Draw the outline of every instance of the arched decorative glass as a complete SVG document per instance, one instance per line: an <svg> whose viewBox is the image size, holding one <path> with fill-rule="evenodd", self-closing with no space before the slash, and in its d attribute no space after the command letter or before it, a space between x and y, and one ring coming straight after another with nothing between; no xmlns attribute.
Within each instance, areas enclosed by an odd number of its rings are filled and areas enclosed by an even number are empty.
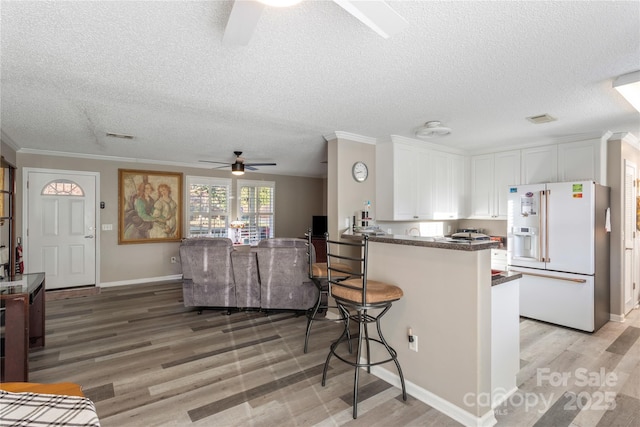
<svg viewBox="0 0 640 427"><path fill-rule="evenodd" d="M41 194L44 195L71 196L84 196L84 192L82 188L76 183L70 180L60 179L61 180L52 181L43 187Z"/></svg>

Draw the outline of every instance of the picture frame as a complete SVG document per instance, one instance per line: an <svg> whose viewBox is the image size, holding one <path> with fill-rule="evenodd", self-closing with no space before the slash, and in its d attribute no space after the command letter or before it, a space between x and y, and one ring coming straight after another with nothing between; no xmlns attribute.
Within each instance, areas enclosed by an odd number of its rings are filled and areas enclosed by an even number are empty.
<svg viewBox="0 0 640 427"><path fill-rule="evenodd" d="M182 214L183 210L182 201L182 173L142 170L118 169L118 244L156 243L163 242L179 242L182 238Z"/></svg>

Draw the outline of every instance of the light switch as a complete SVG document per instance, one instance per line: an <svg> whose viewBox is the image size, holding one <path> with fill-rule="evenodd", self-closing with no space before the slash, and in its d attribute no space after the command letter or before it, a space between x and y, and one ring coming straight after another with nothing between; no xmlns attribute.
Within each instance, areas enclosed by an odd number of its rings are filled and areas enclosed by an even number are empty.
<svg viewBox="0 0 640 427"><path fill-rule="evenodd" d="M112 231L113 229L113 224L102 224L102 228L101 226L102 231Z"/></svg>

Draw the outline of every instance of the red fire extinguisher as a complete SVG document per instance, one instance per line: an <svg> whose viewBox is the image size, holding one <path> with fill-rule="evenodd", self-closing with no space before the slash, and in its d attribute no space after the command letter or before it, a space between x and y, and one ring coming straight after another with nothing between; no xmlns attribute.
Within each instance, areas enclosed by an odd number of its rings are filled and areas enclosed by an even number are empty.
<svg viewBox="0 0 640 427"><path fill-rule="evenodd" d="M23 251L21 243L21 241L18 237L16 249L15 273L18 274L22 274L24 270L23 257Z"/></svg>

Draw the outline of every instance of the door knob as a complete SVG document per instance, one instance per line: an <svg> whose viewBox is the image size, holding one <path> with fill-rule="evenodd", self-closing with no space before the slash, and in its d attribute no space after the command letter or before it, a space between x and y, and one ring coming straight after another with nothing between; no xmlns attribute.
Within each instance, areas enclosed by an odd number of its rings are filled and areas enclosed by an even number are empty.
<svg viewBox="0 0 640 427"><path fill-rule="evenodd" d="M95 238L94 237L93 235L86 235L88 236L84 236L84 238L91 239Z"/></svg>

